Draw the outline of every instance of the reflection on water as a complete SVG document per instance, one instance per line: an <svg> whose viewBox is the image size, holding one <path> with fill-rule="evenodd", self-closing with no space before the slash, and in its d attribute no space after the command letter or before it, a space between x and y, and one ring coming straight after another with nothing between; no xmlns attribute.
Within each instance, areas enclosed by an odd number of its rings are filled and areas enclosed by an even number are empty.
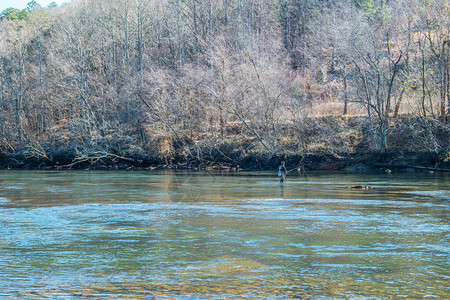
<svg viewBox="0 0 450 300"><path fill-rule="evenodd" d="M204 298L347 298L364 297L449 298L449 224L450 176L434 174L337 174L323 173L311 174L307 177L290 177L287 182L279 183L275 173L243 173L226 176L210 173L141 172L78 172L0 171L0 298L34 297L43 298L103 296L112 297L199 299ZM372 185L375 189L355 190L347 187L356 184Z"/></svg>

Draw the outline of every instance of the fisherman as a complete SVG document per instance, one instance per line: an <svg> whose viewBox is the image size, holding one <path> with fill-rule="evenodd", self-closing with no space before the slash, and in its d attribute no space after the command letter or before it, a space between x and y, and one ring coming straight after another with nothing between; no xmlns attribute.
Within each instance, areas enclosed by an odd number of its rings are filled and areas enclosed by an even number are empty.
<svg viewBox="0 0 450 300"><path fill-rule="evenodd" d="M279 167L278 176L281 177L280 180L280 182L283 182L285 180L287 172L287 170L285 166L285 162L283 161L282 161L280 166Z"/></svg>

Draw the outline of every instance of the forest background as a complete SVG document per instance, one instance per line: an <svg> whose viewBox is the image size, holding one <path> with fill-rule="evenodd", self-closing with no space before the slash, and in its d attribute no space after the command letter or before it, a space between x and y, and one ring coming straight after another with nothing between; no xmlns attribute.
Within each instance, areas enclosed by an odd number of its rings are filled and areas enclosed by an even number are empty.
<svg viewBox="0 0 450 300"><path fill-rule="evenodd" d="M160 165L181 167L272 168L282 160L288 160L288 166L315 169L340 169L358 166L407 164L448 168L450 164L450 0L96 0L74 0L60 7L55 4L43 8L34 0L23 10L10 8L0 14L0 166L7 167L143 167Z"/></svg>

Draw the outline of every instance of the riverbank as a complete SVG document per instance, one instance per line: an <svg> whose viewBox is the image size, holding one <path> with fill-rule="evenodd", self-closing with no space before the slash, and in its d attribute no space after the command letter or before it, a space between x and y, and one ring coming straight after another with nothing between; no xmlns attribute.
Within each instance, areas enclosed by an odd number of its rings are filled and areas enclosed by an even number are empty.
<svg viewBox="0 0 450 300"><path fill-rule="evenodd" d="M292 154L265 155L261 154L247 155L243 157L224 160L209 160L205 159L189 160L175 160L163 163L150 157L131 158L103 152L96 152L77 158L74 153L56 153L52 158L46 157L36 157L26 156L25 153L0 154L0 169L47 169L64 170L76 169L93 170L97 169L101 170L172 169L237 171L242 170L273 170L277 168L281 161L285 161L289 171L299 172L312 170L316 171L337 170L354 172L363 171L374 171L378 170L387 172L396 171L414 172L419 171L435 171L450 172L450 156L446 153L433 153L429 152L419 153L374 153L330 154L330 153L298 155Z"/></svg>
<svg viewBox="0 0 450 300"><path fill-rule="evenodd" d="M0 168L5 169L179 169L206 170L272 170L277 169L281 161L286 161L286 165L289 170L330 170L363 171L377 170L390 171L444 171L450 169L450 128L448 124L407 116L390 120L387 148L387 152L379 152L379 138L375 120L362 117L331 117L309 118L302 120L302 126L296 127L292 124L280 125L276 132L267 132L258 128L259 134L238 122L227 124L223 131L217 130L213 132L188 131L173 128L174 135L167 135L148 128L143 132L123 132L118 129L98 135L79 134L67 123L56 126L35 141L31 140L21 146L17 141L7 143L0 148Z"/></svg>

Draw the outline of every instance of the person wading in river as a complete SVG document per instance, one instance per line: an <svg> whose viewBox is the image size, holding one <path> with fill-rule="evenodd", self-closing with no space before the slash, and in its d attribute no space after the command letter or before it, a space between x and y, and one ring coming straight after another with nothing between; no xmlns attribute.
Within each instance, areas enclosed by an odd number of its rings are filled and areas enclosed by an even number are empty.
<svg viewBox="0 0 450 300"><path fill-rule="evenodd" d="M285 162L283 161L282 161L280 166L279 167L278 176L281 177L280 180L280 182L283 182L285 180L287 172L287 170L285 166Z"/></svg>

